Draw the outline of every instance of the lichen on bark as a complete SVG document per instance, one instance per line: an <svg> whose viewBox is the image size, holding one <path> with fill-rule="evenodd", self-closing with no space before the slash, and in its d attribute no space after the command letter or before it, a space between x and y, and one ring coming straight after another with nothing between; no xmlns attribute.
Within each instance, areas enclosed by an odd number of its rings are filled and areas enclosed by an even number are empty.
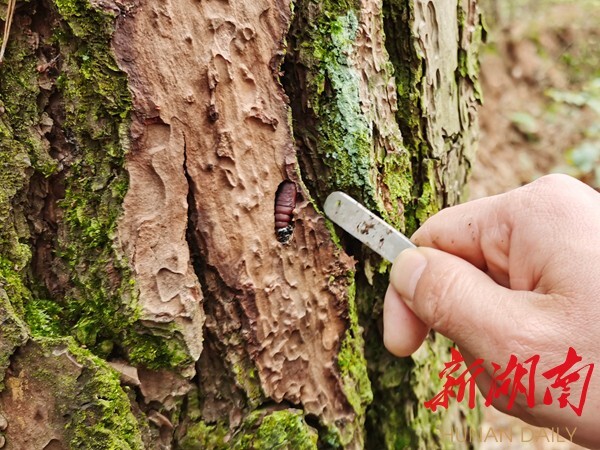
<svg viewBox="0 0 600 450"><path fill-rule="evenodd" d="M404 206L411 203L412 178L409 153L404 148L400 131L394 117L397 106L393 78L393 70L383 46L383 30L381 24L381 10L376 2L314 2L308 0L295 2L295 17L289 33L288 42L290 49L286 57L284 84L290 97L299 162L303 179L313 195L322 202L327 194L333 190L342 190L362 201L400 229L404 229Z"/></svg>

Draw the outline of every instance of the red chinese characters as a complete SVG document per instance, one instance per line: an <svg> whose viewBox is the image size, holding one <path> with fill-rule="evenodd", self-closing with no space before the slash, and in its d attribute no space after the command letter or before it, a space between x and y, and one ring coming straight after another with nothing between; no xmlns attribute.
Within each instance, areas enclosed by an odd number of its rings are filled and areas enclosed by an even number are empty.
<svg viewBox="0 0 600 450"><path fill-rule="evenodd" d="M577 415L581 416L594 364L580 364L582 359L573 348L569 348L564 362L542 373L543 377L552 381L546 389L543 402L546 406L553 403L554 395L558 395L558 402L560 409L569 405ZM520 363L515 355L511 355L505 368L494 362L490 362L493 369L490 386L486 396L485 405L490 406L493 401L501 396L508 396L507 410L511 409L518 395L524 396L528 407L535 407L535 380L536 370L540 359L540 355L535 355ZM442 390L430 400L424 403L425 407L435 412L438 407L448 408L449 399L454 398L460 402L467 396L469 409L475 407L475 382L477 377L484 372L483 359L477 359L469 366L464 368L464 358L454 347L451 351L451 361L444 364L444 368L439 374L439 378L445 380ZM572 390L573 386L581 389L577 393Z"/></svg>
<svg viewBox="0 0 600 450"><path fill-rule="evenodd" d="M589 364L581 366L574 370L573 367L578 363L582 361L582 357L579 356L574 349L570 347L566 356L565 362L541 374L547 379L554 379L554 381L546 390L544 397L544 404L548 405L552 404L553 399L551 389L560 389L562 392L558 398L559 408L564 408L568 404L578 416L581 416L590 379L594 368L594 364ZM569 399L571 396L570 384L578 382L583 375L583 383L580 395L576 404L571 403Z"/></svg>
<svg viewBox="0 0 600 450"><path fill-rule="evenodd" d="M439 405L447 409L449 398L456 398L459 402L463 400L466 391L468 388L468 396L469 408L474 408L475 404L475 378L485 370L481 366L483 359L479 359L457 376L452 375L459 371L464 360L462 356L456 349L452 348L451 353L452 359L449 363L445 363L445 369L439 373L439 378L447 378L442 391L436 395L433 399L425 402L425 407L430 409L435 412ZM459 390L456 393L455 389Z"/></svg>
<svg viewBox="0 0 600 450"><path fill-rule="evenodd" d="M502 395L509 396L509 400L507 406L507 410L511 409L518 393L526 396L528 407L533 407L535 403L534 395L535 383L535 370L540 359L539 355L534 356L526 360L524 364L519 363L515 355L511 355L506 369L502 372L499 364L492 362L492 366L494 370L489 391L486 397L485 406L491 405L494 399L498 398ZM525 366L529 363L529 367Z"/></svg>

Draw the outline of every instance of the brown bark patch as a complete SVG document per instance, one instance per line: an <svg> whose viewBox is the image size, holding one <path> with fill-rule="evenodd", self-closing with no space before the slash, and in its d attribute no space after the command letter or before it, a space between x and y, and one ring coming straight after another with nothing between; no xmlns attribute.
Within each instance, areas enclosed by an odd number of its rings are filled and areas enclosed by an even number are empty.
<svg viewBox="0 0 600 450"><path fill-rule="evenodd" d="M306 199L298 202L294 213L295 231L288 245L280 244L273 231L274 197L280 183L287 178L303 189L297 175L285 93L278 81L278 73L291 13L288 1L227 2L186 0L179 2L133 2L132 14L122 21L113 44L123 69L128 73L134 98L134 141L128 163L132 186L125 201L125 214L120 227L120 237L135 266L145 311L168 311L173 318L184 312L179 300L171 307L170 294L183 292L194 306L201 303L183 234L187 216L193 217L191 234L198 247L198 273L210 311L222 311L218 320L208 317L206 327L221 350L225 368L235 374L238 386L245 386L242 378L250 374L235 365L245 358L253 360L263 393L277 402L286 401L304 405L305 411L323 416L328 423L353 421L354 414L343 392L336 356L348 322L346 317L349 262L332 243L324 220ZM189 338L198 333L202 315L198 311L188 319ZM222 377L201 374L202 393L216 390L211 385ZM159 280L162 268L169 268L169 276ZM176 253L177 265L170 262Z"/></svg>

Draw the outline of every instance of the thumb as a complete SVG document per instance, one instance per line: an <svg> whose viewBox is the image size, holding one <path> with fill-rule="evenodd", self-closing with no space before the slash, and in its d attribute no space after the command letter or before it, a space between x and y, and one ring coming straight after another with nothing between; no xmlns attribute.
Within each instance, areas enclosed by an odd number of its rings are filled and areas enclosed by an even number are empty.
<svg viewBox="0 0 600 450"><path fill-rule="evenodd" d="M483 272L463 259L436 249L422 247L403 251L395 261L390 274L390 283L413 313L428 326L434 329L452 340L461 347L476 355L489 355L495 345L513 331L518 330L520 318L528 316L529 302L521 301L526 297L540 295L524 291L512 291L497 284Z"/></svg>

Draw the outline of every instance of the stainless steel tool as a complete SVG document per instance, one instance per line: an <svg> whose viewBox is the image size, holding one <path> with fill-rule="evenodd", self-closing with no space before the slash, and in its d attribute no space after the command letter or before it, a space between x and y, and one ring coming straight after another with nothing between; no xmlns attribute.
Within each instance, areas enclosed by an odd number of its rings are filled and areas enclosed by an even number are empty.
<svg viewBox="0 0 600 450"><path fill-rule="evenodd" d="M351 197L342 192L333 192L327 197L324 207L325 213L332 221L373 250L392 263L401 251L408 248L415 248L414 244L405 236L378 217Z"/></svg>

